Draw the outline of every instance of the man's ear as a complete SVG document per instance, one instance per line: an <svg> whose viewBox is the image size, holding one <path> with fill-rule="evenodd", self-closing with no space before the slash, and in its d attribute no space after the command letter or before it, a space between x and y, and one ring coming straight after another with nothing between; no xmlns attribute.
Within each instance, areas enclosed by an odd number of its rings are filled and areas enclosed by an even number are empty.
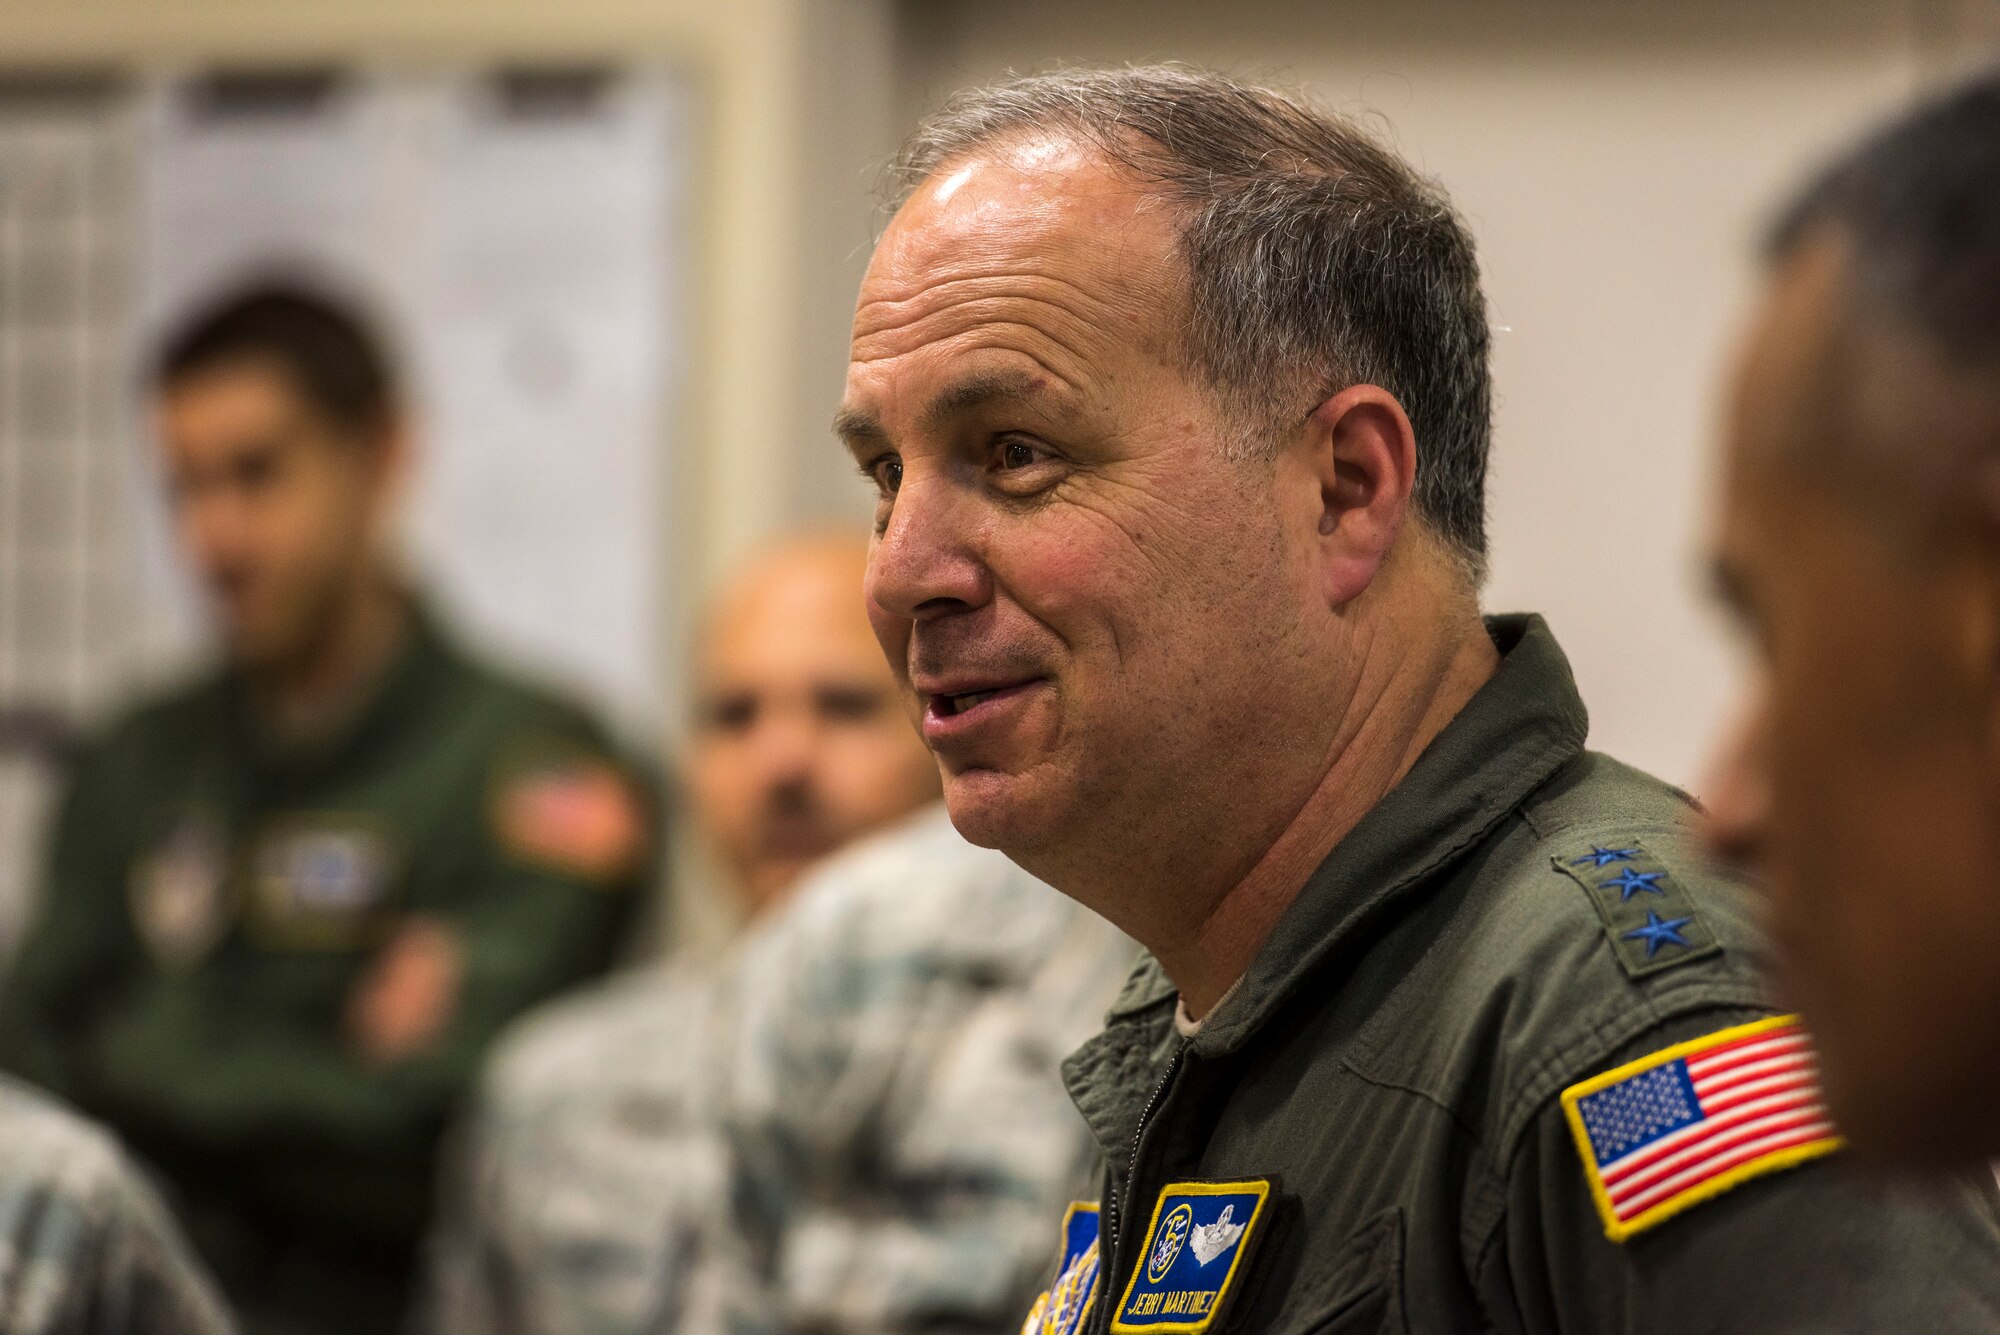
<svg viewBox="0 0 2000 1335"><path fill-rule="evenodd" d="M1331 609L1345 607L1369 588L1408 515L1416 467L1416 446L1410 421L1394 396L1378 386L1364 384L1344 389L1318 406L1305 422L1299 460L1317 491L1315 553L1322 591Z"/></svg>

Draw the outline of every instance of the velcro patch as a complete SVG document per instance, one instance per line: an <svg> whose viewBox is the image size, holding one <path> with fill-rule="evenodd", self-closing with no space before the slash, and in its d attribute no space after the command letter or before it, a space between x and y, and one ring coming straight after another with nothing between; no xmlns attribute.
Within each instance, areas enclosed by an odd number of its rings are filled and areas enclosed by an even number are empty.
<svg viewBox="0 0 2000 1335"><path fill-rule="evenodd" d="M1620 1242L1741 1183L1831 1152L1842 1146L1821 1099L1816 1055L1796 1016L1784 1016L1728 1029L1665 1049L1568 1088L1561 1097L1608 1238Z"/></svg>
<svg viewBox="0 0 2000 1335"><path fill-rule="evenodd" d="M345 950L369 943L387 919L398 897L403 861L387 833L371 817L331 812L293 814L273 820L255 839L248 926L261 944L280 949Z"/></svg>
<svg viewBox="0 0 2000 1335"><path fill-rule="evenodd" d="M1169 1183L1159 1194L1140 1258L1110 1326L1113 1332L1173 1332L1188 1335L1209 1330L1223 1311L1264 1216L1272 1188L1272 1179Z"/></svg>
<svg viewBox="0 0 2000 1335"><path fill-rule="evenodd" d="M1552 859L1554 868L1583 886L1599 915L1612 949L1628 975L1635 979L1718 953L1721 948L1701 918L1694 903L1666 864L1653 857L1637 839L1619 839L1575 849Z"/></svg>
<svg viewBox="0 0 2000 1335"><path fill-rule="evenodd" d="M644 815L627 779L611 765L601 760L576 760L530 767L514 777L498 792L494 823L504 846L518 858L599 882L613 881L633 870L647 839Z"/></svg>
<svg viewBox="0 0 2000 1335"><path fill-rule="evenodd" d="M1062 1225L1063 1249L1056 1282L1038 1298L1023 1325L1021 1335L1073 1335L1082 1329L1093 1308L1097 1295L1100 1270L1099 1231L1099 1205L1089 1202L1073 1202L1068 1208Z"/></svg>

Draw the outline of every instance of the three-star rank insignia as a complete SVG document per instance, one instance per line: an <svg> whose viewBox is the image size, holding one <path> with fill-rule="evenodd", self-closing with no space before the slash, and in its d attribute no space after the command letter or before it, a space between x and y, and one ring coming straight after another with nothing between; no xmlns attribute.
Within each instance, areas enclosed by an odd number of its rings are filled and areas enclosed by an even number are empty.
<svg viewBox="0 0 2000 1335"><path fill-rule="evenodd" d="M1269 1177L1229 1181L1169 1183L1160 1191L1135 1269L1115 1312L1109 1329L1122 1335L1138 1332L1169 1332L1190 1335L1208 1331L1224 1311L1264 1222L1274 1182Z"/></svg>
<svg viewBox="0 0 2000 1335"><path fill-rule="evenodd" d="M1062 1226L1063 1248L1056 1281L1034 1304L1023 1325L1021 1335L1072 1335L1081 1330L1094 1308L1099 1285L1100 1263L1099 1240L1099 1206L1088 1202L1073 1202L1066 1212Z"/></svg>
<svg viewBox="0 0 2000 1335"><path fill-rule="evenodd" d="M1615 955L1629 976L1635 979L1717 953L1721 948L1702 920L1692 899L1668 866L1656 858L1637 839L1617 839L1578 848L1552 858L1554 867L1582 887L1596 909Z"/></svg>

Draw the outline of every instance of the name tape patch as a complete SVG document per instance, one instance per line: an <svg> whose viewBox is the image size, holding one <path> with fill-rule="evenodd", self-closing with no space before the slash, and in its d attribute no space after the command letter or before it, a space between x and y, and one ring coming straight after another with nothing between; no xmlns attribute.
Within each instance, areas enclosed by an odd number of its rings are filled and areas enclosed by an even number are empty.
<svg viewBox="0 0 2000 1335"><path fill-rule="evenodd" d="M1796 1016L1783 1016L1725 1030L1665 1049L1565 1089L1561 1097L1608 1238L1621 1241L1747 1181L1831 1152L1842 1145L1821 1100L1816 1055Z"/></svg>
<svg viewBox="0 0 2000 1335"><path fill-rule="evenodd" d="M1139 1261L1111 1322L1113 1332L1159 1332L1194 1333L1207 1331L1224 1308L1264 1214L1273 1187L1269 1178L1226 1181L1168 1183L1158 1197Z"/></svg>
<svg viewBox="0 0 2000 1335"><path fill-rule="evenodd" d="M1099 1282L1099 1206L1089 1202L1073 1202L1066 1211L1062 1226L1063 1246L1056 1282L1038 1298L1023 1324L1022 1335L1072 1335L1081 1330L1094 1307Z"/></svg>

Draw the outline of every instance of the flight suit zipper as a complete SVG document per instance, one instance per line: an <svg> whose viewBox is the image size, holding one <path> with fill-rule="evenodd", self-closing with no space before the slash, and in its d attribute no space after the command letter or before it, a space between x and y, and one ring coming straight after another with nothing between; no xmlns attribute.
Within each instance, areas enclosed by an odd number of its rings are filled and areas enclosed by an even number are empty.
<svg viewBox="0 0 2000 1335"><path fill-rule="evenodd" d="M1178 1072L1189 1044L1184 1038L1173 1052L1166 1068L1143 1107L1134 1132L1127 1176L1128 1190L1137 1180L1144 1134L1166 1091ZM1108 1178L1103 1236L1106 1246L1102 1249L1108 1266L1102 1273L1107 1283L1115 1282L1123 1209L1123 1201L1115 1178ZM1107 1331L1118 1295L1108 1288L1100 1290L1091 1325L1095 1331Z"/></svg>

